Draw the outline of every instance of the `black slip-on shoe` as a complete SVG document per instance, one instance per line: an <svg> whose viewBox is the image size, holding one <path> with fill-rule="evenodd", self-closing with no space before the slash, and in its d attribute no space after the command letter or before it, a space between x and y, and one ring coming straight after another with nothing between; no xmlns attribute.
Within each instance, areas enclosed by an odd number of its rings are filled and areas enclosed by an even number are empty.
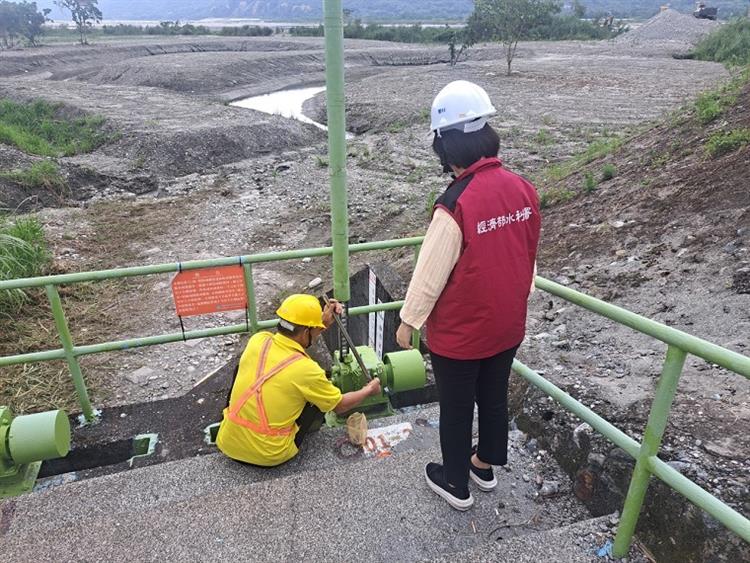
<svg viewBox="0 0 750 563"><path fill-rule="evenodd" d="M497 485L497 480L494 474L492 467L485 469L481 469L475 466L470 458L470 468L469 475L472 480L476 483L480 490L487 492L494 490ZM476 446L472 448L472 457L476 452Z"/></svg>
<svg viewBox="0 0 750 563"><path fill-rule="evenodd" d="M428 485L434 492L447 501L450 506L459 511L466 511L473 505L474 501L466 486L462 490L451 485L445 480L443 466L436 463L428 463L425 467L425 478Z"/></svg>

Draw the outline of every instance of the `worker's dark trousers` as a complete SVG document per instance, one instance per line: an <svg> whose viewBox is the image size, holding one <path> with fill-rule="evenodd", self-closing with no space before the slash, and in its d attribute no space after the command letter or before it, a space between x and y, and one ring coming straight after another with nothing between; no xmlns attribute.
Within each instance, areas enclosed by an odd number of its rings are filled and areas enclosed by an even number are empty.
<svg viewBox="0 0 750 563"><path fill-rule="evenodd" d="M446 480L455 487L462 488L468 485L472 440L472 426L475 401L478 407L479 429L478 456L481 461L494 465L505 465L507 460L508 426L507 398L508 380L512 363L518 346L488 358L477 360L456 360L444 357L431 352L432 365L439 396L440 412L440 439Z"/></svg>
<svg viewBox="0 0 750 563"><path fill-rule="evenodd" d="M304 440L305 436L319 428L324 419L324 413L322 413L318 407L310 403L307 403L296 421L298 428L297 434L295 436L295 445L299 448Z"/></svg>

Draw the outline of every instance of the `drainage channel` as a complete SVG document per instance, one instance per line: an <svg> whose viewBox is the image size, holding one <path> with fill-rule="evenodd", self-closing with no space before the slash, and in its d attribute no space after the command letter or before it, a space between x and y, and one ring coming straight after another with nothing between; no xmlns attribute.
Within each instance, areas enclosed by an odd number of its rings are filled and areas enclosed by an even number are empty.
<svg viewBox="0 0 750 563"><path fill-rule="evenodd" d="M66 457L45 461L42 465L38 478L44 478L69 473L95 469L125 463L131 468L136 460L150 456L154 453L158 440L158 434L141 434L129 439L121 439L110 442L93 444L72 449Z"/></svg>

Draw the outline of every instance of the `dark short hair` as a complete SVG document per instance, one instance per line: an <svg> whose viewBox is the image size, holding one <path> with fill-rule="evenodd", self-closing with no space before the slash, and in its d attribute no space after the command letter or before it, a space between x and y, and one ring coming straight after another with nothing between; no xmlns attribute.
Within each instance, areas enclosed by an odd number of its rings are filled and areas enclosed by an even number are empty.
<svg viewBox="0 0 750 563"><path fill-rule="evenodd" d="M487 124L477 132L465 133L457 129L452 129L441 131L441 136L435 134L432 147L444 166L448 164L462 168L467 168L482 158L498 156L500 144L499 136L490 125Z"/></svg>

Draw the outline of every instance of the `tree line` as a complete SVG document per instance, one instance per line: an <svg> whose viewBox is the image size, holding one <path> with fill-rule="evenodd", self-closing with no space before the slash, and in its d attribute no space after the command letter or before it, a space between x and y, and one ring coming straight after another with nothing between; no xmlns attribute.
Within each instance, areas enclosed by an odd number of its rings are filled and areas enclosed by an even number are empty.
<svg viewBox="0 0 750 563"><path fill-rule="evenodd" d="M452 27L448 25L441 27L416 25L404 26L389 26L378 24L363 24L360 19L352 19L352 11L345 10L344 38L365 39L411 43L437 43L448 45L451 64L455 64L465 57L468 49L476 43L497 41L503 44L509 75L518 42L522 40L598 40L609 39L627 30L625 25L609 16L586 17L586 7L578 0L574 0L572 13L562 14L562 5L554 0L475 0L474 9L464 27ZM296 26L289 29L290 34L296 36L324 36L324 27L320 26Z"/></svg>
<svg viewBox="0 0 750 563"><path fill-rule="evenodd" d="M475 43L497 41L503 44L509 75L519 40L608 39L627 29L623 24L614 22L613 17L585 19L586 9L580 0L573 0L573 13L561 14L562 6L558 0L474 0L474 9L464 27L425 27L418 24L407 26L364 25L360 19L353 19L353 10L344 10L344 36L348 38L415 43L436 43L448 45L451 64L455 64L465 56L468 49ZM34 45L50 10L38 11L35 2L14 3L3 0L0 4L0 23L0 29L5 47L13 44L13 37L22 35ZM167 21L154 28L126 25L104 26L103 33L110 35L150 34L155 35L204 35L212 32L206 27ZM95 22L101 22L102 14L97 5L97 0L55 0L55 4L69 11L78 33L81 44L87 44L87 33ZM219 35L271 35L273 29L254 26L244 26L240 28L222 28ZM323 36L323 25L291 27L290 34L298 36ZM2 17L5 12L16 14L12 19Z"/></svg>
<svg viewBox="0 0 750 563"><path fill-rule="evenodd" d="M0 45L7 49L12 48L25 39L28 45L36 45L43 31L43 25L48 19L49 9L38 10L36 2L25 2L16 3L2 0L0 4Z"/></svg>

